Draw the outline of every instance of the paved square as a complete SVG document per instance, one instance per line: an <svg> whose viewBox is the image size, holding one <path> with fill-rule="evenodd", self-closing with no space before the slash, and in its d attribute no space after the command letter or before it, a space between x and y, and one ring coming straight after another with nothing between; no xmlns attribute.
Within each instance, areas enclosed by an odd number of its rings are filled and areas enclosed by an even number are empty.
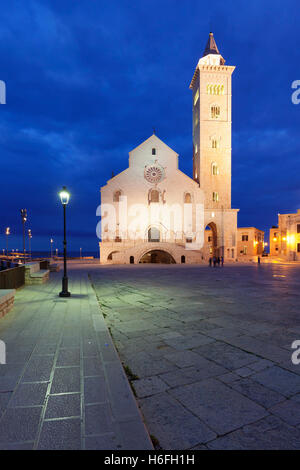
<svg viewBox="0 0 300 470"><path fill-rule="evenodd" d="M135 392L149 431L164 449L218 448L223 449L300 449L300 366L291 364L292 341L300 338L300 265L261 264L261 265L235 265L213 268L204 266L154 265L90 267L90 275L103 313L122 361L127 366Z"/></svg>

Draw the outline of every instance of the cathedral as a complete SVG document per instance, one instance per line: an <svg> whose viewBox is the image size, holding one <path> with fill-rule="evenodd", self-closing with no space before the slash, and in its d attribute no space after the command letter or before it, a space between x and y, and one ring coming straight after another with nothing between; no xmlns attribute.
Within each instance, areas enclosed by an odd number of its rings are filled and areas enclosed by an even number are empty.
<svg viewBox="0 0 300 470"><path fill-rule="evenodd" d="M212 32L210 33L205 50L196 67L190 86L192 93L193 123L193 180L178 168L178 154L154 134L129 153L129 165L127 169L111 178L101 189L101 227L100 260L101 264L178 263L207 263L210 257L224 257L225 262L237 260L237 209L231 209L231 76L235 67L227 65L219 51Z"/></svg>

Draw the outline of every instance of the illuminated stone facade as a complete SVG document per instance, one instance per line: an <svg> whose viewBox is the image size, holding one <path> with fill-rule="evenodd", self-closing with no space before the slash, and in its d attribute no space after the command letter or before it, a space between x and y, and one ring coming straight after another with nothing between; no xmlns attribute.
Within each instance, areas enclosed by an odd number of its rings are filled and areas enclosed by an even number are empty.
<svg viewBox="0 0 300 470"><path fill-rule="evenodd" d="M282 258L289 261L300 261L300 209L298 209L297 213L283 214L278 214L278 228L274 227L270 229L270 255Z"/></svg>
<svg viewBox="0 0 300 470"><path fill-rule="evenodd" d="M238 258L242 260L243 259L247 260L247 259L256 257L262 255L264 248L264 232L254 227L242 227L238 228L237 235L237 244Z"/></svg>
<svg viewBox="0 0 300 470"><path fill-rule="evenodd" d="M231 77L234 67L224 65L225 61L218 50L211 32L203 57L198 62L190 87L193 92L193 180L178 169L178 154L169 147L155 135L152 136L129 153L129 168L110 179L105 186L101 188L101 204L106 206L113 205L115 213L115 229L103 220L101 229L100 258L101 263L135 263L152 262L207 263L210 256L224 256L225 261L235 261L237 257L237 209L231 209ZM182 224L170 225L170 216L165 214L166 207L174 209L182 215ZM141 204L143 216L139 213L140 225L133 224L138 212L136 204ZM207 226L210 230L204 230Z"/></svg>

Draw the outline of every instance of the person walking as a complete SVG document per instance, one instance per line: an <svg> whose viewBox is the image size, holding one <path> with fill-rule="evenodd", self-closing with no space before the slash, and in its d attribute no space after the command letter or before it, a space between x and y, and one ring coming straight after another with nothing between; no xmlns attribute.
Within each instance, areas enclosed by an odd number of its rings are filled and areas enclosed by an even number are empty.
<svg viewBox="0 0 300 470"><path fill-rule="evenodd" d="M221 256L221 264L223 268L224 265L224 256Z"/></svg>
<svg viewBox="0 0 300 470"><path fill-rule="evenodd" d="M220 258L218 255L217 262L218 266L220 266Z"/></svg>
<svg viewBox="0 0 300 470"><path fill-rule="evenodd" d="M213 266L216 267L216 263L217 261L215 255L213 258Z"/></svg>
<svg viewBox="0 0 300 470"><path fill-rule="evenodd" d="M210 256L209 261L209 265L211 268L212 264L212 259Z"/></svg>

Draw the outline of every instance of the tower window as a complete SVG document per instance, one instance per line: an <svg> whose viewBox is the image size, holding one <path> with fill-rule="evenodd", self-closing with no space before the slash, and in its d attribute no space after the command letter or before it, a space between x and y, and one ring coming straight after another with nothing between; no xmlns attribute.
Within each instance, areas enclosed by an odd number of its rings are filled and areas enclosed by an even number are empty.
<svg viewBox="0 0 300 470"><path fill-rule="evenodd" d="M219 197L218 192L213 192L213 200L214 202L218 202L219 201Z"/></svg>
<svg viewBox="0 0 300 470"><path fill-rule="evenodd" d="M218 163L212 163L212 175L218 175L219 173L219 168L217 164Z"/></svg>
<svg viewBox="0 0 300 470"><path fill-rule="evenodd" d="M212 142L212 148L215 149L219 148L219 143L218 139L214 138L213 138L211 142Z"/></svg>
<svg viewBox="0 0 300 470"><path fill-rule="evenodd" d="M220 85L214 84L216 85L208 84L207 87L207 93L213 95L223 95L224 93L224 85Z"/></svg>
<svg viewBox="0 0 300 470"><path fill-rule="evenodd" d="M248 241L248 235L242 235L242 241Z"/></svg>
<svg viewBox="0 0 300 470"><path fill-rule="evenodd" d="M211 118L216 119L218 119L220 116L220 107L215 105L211 106Z"/></svg>
<svg viewBox="0 0 300 470"><path fill-rule="evenodd" d="M156 148L152 148L152 155L156 155Z"/></svg>
<svg viewBox="0 0 300 470"><path fill-rule="evenodd" d="M199 121L199 119L198 112L196 112L194 116L194 127L196 127Z"/></svg>
<svg viewBox="0 0 300 470"><path fill-rule="evenodd" d="M195 106L199 98L199 87L195 93L194 98L194 103L193 101L194 105Z"/></svg>
<svg viewBox="0 0 300 470"><path fill-rule="evenodd" d="M198 146L196 142L194 149L195 147L195 155L198 151Z"/></svg>

